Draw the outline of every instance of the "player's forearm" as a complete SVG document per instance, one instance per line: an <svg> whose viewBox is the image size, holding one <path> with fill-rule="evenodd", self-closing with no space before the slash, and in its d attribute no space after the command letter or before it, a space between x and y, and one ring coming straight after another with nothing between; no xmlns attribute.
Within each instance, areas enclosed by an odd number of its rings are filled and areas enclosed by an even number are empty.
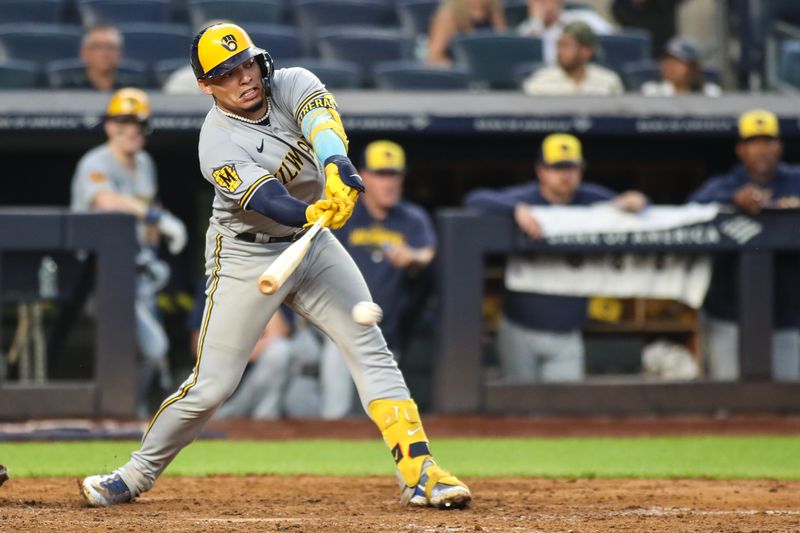
<svg viewBox="0 0 800 533"><path fill-rule="evenodd" d="M429 265L433 259L435 254L435 249L433 246L431 246L418 249L413 249L412 264L416 267L423 268Z"/></svg>
<svg viewBox="0 0 800 533"><path fill-rule="evenodd" d="M147 203L138 199L111 191L104 191L95 195L91 204L95 209L105 211L113 211L127 213L135 215L138 219L145 219L148 212L149 207Z"/></svg>
<svg viewBox="0 0 800 533"><path fill-rule="evenodd" d="M246 209L255 211L283 225L294 227L301 227L307 222L306 211L308 204L289 195L288 191L277 179L269 179L259 187L245 206Z"/></svg>
<svg viewBox="0 0 800 533"><path fill-rule="evenodd" d="M310 142L319 160L324 163L330 157L336 155L347 155L347 148L346 135L340 120L332 114L330 109L320 108L309 113L302 120L301 127L303 134Z"/></svg>

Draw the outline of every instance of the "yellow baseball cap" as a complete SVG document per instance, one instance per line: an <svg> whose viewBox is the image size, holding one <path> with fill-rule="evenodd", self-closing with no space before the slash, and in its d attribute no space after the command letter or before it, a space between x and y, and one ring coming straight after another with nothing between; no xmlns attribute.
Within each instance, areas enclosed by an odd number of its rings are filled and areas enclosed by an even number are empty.
<svg viewBox="0 0 800 533"><path fill-rule="evenodd" d="M368 143L364 153L364 167L368 170L374 172L394 172L401 173L405 171L406 163L404 150L399 144L386 140L381 140Z"/></svg>
<svg viewBox="0 0 800 533"><path fill-rule="evenodd" d="M546 136L541 146L540 162L547 166L575 165L579 166L583 164L582 149L580 141L573 135L561 133L557 133Z"/></svg>
<svg viewBox="0 0 800 533"><path fill-rule="evenodd" d="M148 98L145 92L139 89L129 87L120 89L113 94L108 103L106 113L106 118L117 119L134 119L143 122L148 120L150 116L150 107Z"/></svg>
<svg viewBox="0 0 800 533"><path fill-rule="evenodd" d="M779 138L779 125L777 117L774 113L761 109L757 109L746 112L740 116L738 124L740 137L743 141L754 137L766 137Z"/></svg>

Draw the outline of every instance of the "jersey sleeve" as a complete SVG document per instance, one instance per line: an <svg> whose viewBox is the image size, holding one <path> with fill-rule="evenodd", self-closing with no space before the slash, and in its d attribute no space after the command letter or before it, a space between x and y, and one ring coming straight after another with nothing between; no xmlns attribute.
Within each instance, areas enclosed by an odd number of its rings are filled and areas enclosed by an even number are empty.
<svg viewBox="0 0 800 533"><path fill-rule="evenodd" d="M225 199L241 208L246 209L248 203L257 189L267 181L274 178L267 170L256 164L246 152L232 141L229 141L216 146L212 153L200 153L200 164L203 177L213 185L218 193Z"/></svg>
<svg viewBox="0 0 800 533"><path fill-rule="evenodd" d="M114 190L109 177L109 171L98 161L94 161L90 159L85 159L80 161L73 176L72 189L71 207L76 210L87 210L91 209L95 196L100 193Z"/></svg>
<svg viewBox="0 0 800 533"><path fill-rule="evenodd" d="M711 203L716 202L726 204L732 203L732 198L737 187L733 179L726 176L717 176L709 180L698 189L691 194L688 200L689 202L704 203Z"/></svg>
<svg viewBox="0 0 800 533"><path fill-rule="evenodd" d="M407 237L408 245L414 248L425 248L437 245L435 231L431 220L427 213L421 208L412 204L409 209L412 221L410 234Z"/></svg>
<svg viewBox="0 0 800 533"><path fill-rule="evenodd" d="M286 100L287 108L292 110L294 120L300 128L304 118L313 111L321 108L331 110L335 112L334 116L338 116L338 105L333 96L313 73L303 68L296 67L284 69L282 84L286 88L282 95Z"/></svg>

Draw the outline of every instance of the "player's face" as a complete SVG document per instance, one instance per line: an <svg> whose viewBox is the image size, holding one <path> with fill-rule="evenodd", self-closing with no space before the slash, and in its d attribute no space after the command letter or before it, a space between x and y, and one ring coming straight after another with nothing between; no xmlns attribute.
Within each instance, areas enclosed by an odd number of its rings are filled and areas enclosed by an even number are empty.
<svg viewBox="0 0 800 533"><path fill-rule="evenodd" d="M145 144L145 125L139 121L129 120L107 120L105 129L110 142L125 153L131 154L135 153L143 148Z"/></svg>
<svg viewBox="0 0 800 533"><path fill-rule="evenodd" d="M537 165L536 169L543 195L549 199L555 199L560 202L567 202L571 200L581 183L583 170L581 166L573 165L562 167L553 167L542 165Z"/></svg>
<svg viewBox="0 0 800 533"><path fill-rule="evenodd" d="M557 60L559 65L568 72L572 70L583 66L588 63L591 57L591 48L582 45L570 34L562 33L557 42Z"/></svg>
<svg viewBox="0 0 800 533"><path fill-rule="evenodd" d="M384 209L388 209L394 206L400 201L403 188L404 174L399 172L373 172L368 170L362 169L361 174L367 194L373 203Z"/></svg>
<svg viewBox="0 0 800 533"><path fill-rule="evenodd" d="M737 155L749 172L754 177L771 177L774 173L782 156L782 144L780 140L774 138L764 137L756 137L748 140L739 142L737 146Z"/></svg>
<svg viewBox="0 0 800 533"><path fill-rule="evenodd" d="M202 80L198 82L201 88L205 93L213 96L220 107L227 111L249 119L257 119L264 115L266 104L266 99L264 94L260 68L254 58L242 64L223 75L207 80Z"/></svg>

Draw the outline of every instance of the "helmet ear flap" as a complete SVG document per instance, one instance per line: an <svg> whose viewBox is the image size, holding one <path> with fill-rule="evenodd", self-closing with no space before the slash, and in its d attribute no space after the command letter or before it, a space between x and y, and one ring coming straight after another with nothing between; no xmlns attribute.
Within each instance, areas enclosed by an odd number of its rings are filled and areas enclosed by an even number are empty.
<svg viewBox="0 0 800 533"><path fill-rule="evenodd" d="M261 69L263 85L266 97L271 95L271 81L274 71L274 63L270 54L265 49L257 58L257 60Z"/></svg>

